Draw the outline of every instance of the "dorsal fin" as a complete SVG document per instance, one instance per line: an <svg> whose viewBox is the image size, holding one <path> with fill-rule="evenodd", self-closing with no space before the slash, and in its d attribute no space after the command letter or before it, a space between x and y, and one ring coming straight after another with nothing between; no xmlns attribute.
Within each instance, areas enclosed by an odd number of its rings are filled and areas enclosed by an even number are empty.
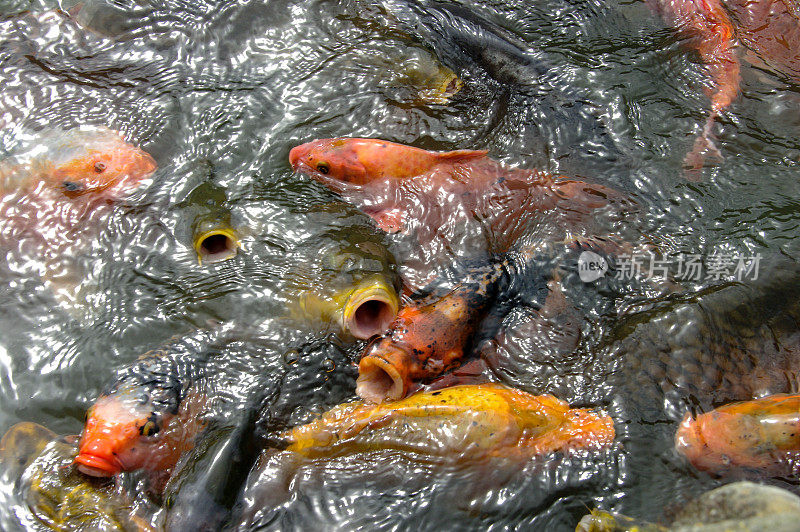
<svg viewBox="0 0 800 532"><path fill-rule="evenodd" d="M484 158L488 156L488 150L456 150L438 154L439 160L443 160L454 163L457 162L464 162Z"/></svg>

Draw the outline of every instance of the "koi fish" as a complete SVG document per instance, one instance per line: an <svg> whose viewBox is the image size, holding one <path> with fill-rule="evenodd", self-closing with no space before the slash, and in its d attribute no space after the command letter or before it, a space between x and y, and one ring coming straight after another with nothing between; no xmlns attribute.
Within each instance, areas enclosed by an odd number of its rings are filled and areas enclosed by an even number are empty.
<svg viewBox="0 0 800 532"><path fill-rule="evenodd" d="M408 394L416 381L434 378L462 363L471 338L485 316L498 291L498 282L504 275L504 269L498 265L474 273L442 298L428 304L405 306L399 313L387 332L367 346L360 361L356 392L365 401L379 403L403 398Z"/></svg>
<svg viewBox="0 0 800 532"><path fill-rule="evenodd" d="M12 426L0 441L0 469L4 470L4 475L24 501L25 511L29 511L37 521L54 530L133 530L141 532L152 532L156 530L148 520L157 509L142 496L135 500L115 490L114 486L107 483L97 483L70 467L76 453L76 442L72 436L61 438L40 425L28 421Z"/></svg>
<svg viewBox="0 0 800 532"><path fill-rule="evenodd" d="M734 467L747 467L768 470L774 470L786 465L787 459L797 459L800 455L800 395L778 394L755 400L729 404L695 417L687 413L676 435L676 447L697 469L719 471Z"/></svg>
<svg viewBox="0 0 800 532"><path fill-rule="evenodd" d="M6 253L6 261L16 261L20 270L38 269L36 273L52 291L54 296L70 310L85 300L79 293L86 276L74 259L100 230L102 220L115 202L131 192L156 170L156 163L149 154L128 143L116 132L106 129L81 129L58 131L40 136L31 150L0 161L0 246Z"/></svg>
<svg viewBox="0 0 800 532"><path fill-rule="evenodd" d="M311 255L317 257L304 264L298 264L289 275L290 284L296 285L300 293L291 299L289 305L290 315L295 318L317 321L325 325L336 325L345 333L357 339L368 339L385 331L396 316L400 305L398 290L400 283L394 256L369 232L360 233L349 229L345 234L336 229L328 230L330 245L320 249L310 242Z"/></svg>
<svg viewBox="0 0 800 532"><path fill-rule="evenodd" d="M438 167L467 164L471 161L484 159L489 152L483 150L461 150L439 153L376 139L348 138L318 140L295 147L289 152L290 163L295 171L300 170L323 178L326 184L346 183L361 185L385 179L408 179L430 172Z"/></svg>
<svg viewBox="0 0 800 532"><path fill-rule="evenodd" d="M195 385L204 377L204 365L200 353L217 332L202 331L199 338L186 337L163 348L146 353L134 364L121 370L113 383L97 400L89 410L74 462L80 472L90 476L105 477L116 475L124 471L145 470L164 482L182 454L192 449L196 438L204 427L203 413L205 398Z"/></svg>
<svg viewBox="0 0 800 532"><path fill-rule="evenodd" d="M615 434L613 421L610 417L584 409L571 409L568 404L549 395L536 396L495 383L463 385L413 395L399 401L374 405L361 402L348 403L335 407L311 423L296 427L283 435L288 444L285 450L309 457L322 457L345 453L394 448L413 451L427 455L454 456L502 456L516 452L529 456L579 449L602 449L612 444Z"/></svg>
<svg viewBox="0 0 800 532"><path fill-rule="evenodd" d="M354 285L347 287L324 298L316 294L306 293L301 296L298 302L298 312L307 317L312 317L339 325L342 330L359 339L368 339L387 330L397 315L400 304L399 296L394 286L381 273L365 277Z"/></svg>
<svg viewBox="0 0 800 532"><path fill-rule="evenodd" d="M140 181L151 175L158 167L150 155L125 141L119 133L105 128L80 128L67 131L56 131L43 135L30 151L0 162L0 197L16 192L44 194L49 191L53 197L64 197L72 199L84 197L101 196L105 199L115 199L138 185Z"/></svg>
<svg viewBox="0 0 800 532"><path fill-rule="evenodd" d="M755 1L735 0L726 2L726 7L736 25L738 37L743 44L758 54L759 58L769 66L797 82L800 78L800 10L796 3L779 0L761 0Z"/></svg>
<svg viewBox="0 0 800 532"><path fill-rule="evenodd" d="M687 44L698 52L710 79L710 85L704 90L711 101L711 112L707 118L701 134L697 138L692 149L685 157L684 164L690 172L689 177L701 169L708 154L720 159L722 155L714 143L712 129L716 118L738 97L740 65L736 50L733 24L719 0L652 0L655 7L669 23L691 37Z"/></svg>
<svg viewBox="0 0 800 532"><path fill-rule="evenodd" d="M292 169L309 175L359 208L387 232L416 232L421 244L426 245L468 222L489 227L490 252L506 252L528 228L532 214L547 212L558 231L592 222L597 210L612 207L623 208L633 203L623 195L607 187L548 175L539 171L508 168L489 158L484 150L460 150L448 152L435 152L377 139L338 138L317 140L292 148L289 157Z"/></svg>
<svg viewBox="0 0 800 532"><path fill-rule="evenodd" d="M219 262L235 257L241 245L239 234L232 221L231 211L227 206L227 199L225 189L211 183L203 183L191 191L181 206L185 211L185 215L191 219L190 227L192 246L196 253L199 264Z"/></svg>

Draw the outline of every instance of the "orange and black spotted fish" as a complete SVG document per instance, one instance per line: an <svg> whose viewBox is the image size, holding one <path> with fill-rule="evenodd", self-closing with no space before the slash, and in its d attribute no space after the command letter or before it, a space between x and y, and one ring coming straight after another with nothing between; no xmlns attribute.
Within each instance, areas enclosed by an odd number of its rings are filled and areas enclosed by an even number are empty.
<svg viewBox="0 0 800 532"><path fill-rule="evenodd" d="M695 417L687 414L676 435L676 447L699 469L720 472L735 467L755 468L768 472L785 474L795 468L796 473L800 456L800 395L777 394L760 399L729 404Z"/></svg>
<svg viewBox="0 0 800 532"><path fill-rule="evenodd" d="M473 272L447 294L436 301L402 308L387 332L368 345L359 363L359 376L357 382L357 394L366 401L377 403L401 399L413 391L412 386L418 382L432 379L462 364L470 346L470 341L498 295L499 285L505 273L503 264L497 264Z"/></svg>

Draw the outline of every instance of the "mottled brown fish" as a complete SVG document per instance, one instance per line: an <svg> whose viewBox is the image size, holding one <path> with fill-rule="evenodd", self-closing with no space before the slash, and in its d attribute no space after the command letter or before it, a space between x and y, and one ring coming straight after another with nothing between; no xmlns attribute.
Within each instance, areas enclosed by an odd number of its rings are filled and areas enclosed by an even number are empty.
<svg viewBox="0 0 800 532"><path fill-rule="evenodd" d="M476 271L446 295L435 301L402 308L386 333L375 340L366 348L359 364L359 376L357 382L357 394L366 401L377 403L401 399L411 391L415 382L430 380L463 363L472 336L485 316L497 293L497 283L504 274L502 265L498 264Z"/></svg>

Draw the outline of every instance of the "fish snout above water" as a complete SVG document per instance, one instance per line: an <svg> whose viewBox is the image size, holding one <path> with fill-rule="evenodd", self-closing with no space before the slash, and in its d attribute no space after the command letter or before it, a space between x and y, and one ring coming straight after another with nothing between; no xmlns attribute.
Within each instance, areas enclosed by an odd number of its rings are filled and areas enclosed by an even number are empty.
<svg viewBox="0 0 800 532"><path fill-rule="evenodd" d="M343 331L358 339L369 339L387 330L397 315L400 303L397 291L386 275L374 274L361 280L351 287L347 287L327 297L314 293L303 294L300 298L297 307L301 315L340 325Z"/></svg>
<svg viewBox="0 0 800 532"><path fill-rule="evenodd" d="M106 396L100 398L89 412L79 445L79 452L74 461L80 471L91 476L103 477L112 476L126 470L135 469L142 464L141 452L137 450L137 443L142 447L146 445L141 439L149 437L157 431L156 420L147 420L151 413L137 403Z"/></svg>
<svg viewBox="0 0 800 532"><path fill-rule="evenodd" d="M408 394L414 382L433 378L461 364L470 340L484 317L495 295L497 282L503 274L502 268L489 268L463 282L442 298L426 305L406 307L400 310L389 331L368 345L360 361L356 393L365 401L379 403L384 401L401 399Z"/></svg>
<svg viewBox="0 0 800 532"><path fill-rule="evenodd" d="M387 330L397 315L399 307L399 298L393 287L377 276L372 279L368 279L354 290L348 298L342 312L341 323L343 329L351 333L356 339L368 339Z"/></svg>

